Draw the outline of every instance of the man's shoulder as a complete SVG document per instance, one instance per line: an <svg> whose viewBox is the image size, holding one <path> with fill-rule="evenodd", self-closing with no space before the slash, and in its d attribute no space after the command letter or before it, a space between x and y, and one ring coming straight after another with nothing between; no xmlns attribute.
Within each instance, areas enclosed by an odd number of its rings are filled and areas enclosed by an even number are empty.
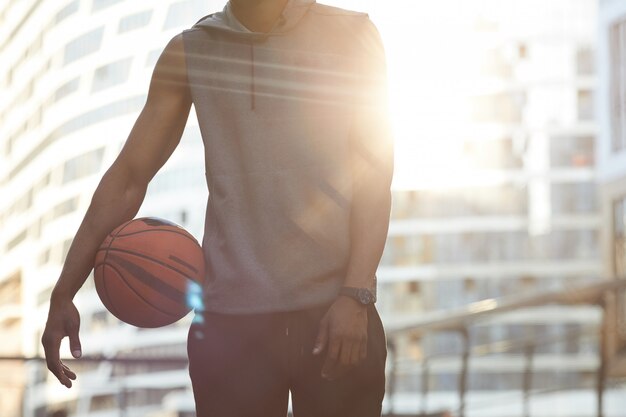
<svg viewBox="0 0 626 417"><path fill-rule="evenodd" d="M353 42L362 42L371 38L372 34L377 35L378 30L370 17L368 13L345 9L318 3L314 3L309 10L319 24L328 29L328 33L337 40L337 35L339 35L349 44L353 46Z"/></svg>
<svg viewBox="0 0 626 417"><path fill-rule="evenodd" d="M333 36L340 35L346 35L346 39L357 39L369 33L378 31L376 27L372 21L368 13L345 9L318 3L313 3L309 9L310 13L319 24L329 29Z"/></svg>
<svg viewBox="0 0 626 417"><path fill-rule="evenodd" d="M186 44L193 41L206 41L207 31L200 27L196 25L185 29L184 28L180 34L185 43Z"/></svg>
<svg viewBox="0 0 626 417"><path fill-rule="evenodd" d="M370 19L367 13L350 10L328 5L323 4L315 2L317 3L312 4L309 11L321 16L331 16L351 18L360 19Z"/></svg>

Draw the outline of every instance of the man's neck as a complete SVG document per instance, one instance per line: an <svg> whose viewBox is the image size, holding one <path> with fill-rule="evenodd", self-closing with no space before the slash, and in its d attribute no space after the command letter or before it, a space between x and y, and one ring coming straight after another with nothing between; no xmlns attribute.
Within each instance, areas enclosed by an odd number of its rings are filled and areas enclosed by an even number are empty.
<svg viewBox="0 0 626 417"><path fill-rule="evenodd" d="M288 0L230 0L231 9L238 21L251 31L256 32L268 32L273 28L275 23L280 16Z"/></svg>

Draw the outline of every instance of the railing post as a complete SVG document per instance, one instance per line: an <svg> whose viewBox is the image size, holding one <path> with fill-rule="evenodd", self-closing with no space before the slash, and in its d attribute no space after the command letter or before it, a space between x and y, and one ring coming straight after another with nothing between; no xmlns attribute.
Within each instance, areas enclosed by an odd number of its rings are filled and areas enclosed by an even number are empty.
<svg viewBox="0 0 626 417"><path fill-rule="evenodd" d="M604 417L604 395L607 370L607 357L608 323L607 307L603 298L598 302L598 306L602 309L602 318L598 336L599 338L598 355L599 363L597 371L597 385L596 389L597 399L597 417Z"/></svg>
<svg viewBox="0 0 626 417"><path fill-rule="evenodd" d="M387 343L387 348L389 353L391 357L389 375L389 383L387 391L389 400L389 408L388 415L392 417L395 416L394 407L394 402L395 392L397 373L397 355L396 346L394 340L388 338Z"/></svg>
<svg viewBox="0 0 626 417"><path fill-rule="evenodd" d="M127 413L126 412L126 404L127 400L126 395L126 388L124 383L122 382L119 387L118 392L118 396L119 416L122 417L126 417Z"/></svg>
<svg viewBox="0 0 626 417"><path fill-rule="evenodd" d="M429 369L429 363L428 358L424 357L422 361L422 371L421 386L422 396L421 407L421 411L423 415L427 415L428 411L429 380L430 378Z"/></svg>
<svg viewBox="0 0 626 417"><path fill-rule="evenodd" d="M524 353L525 355L526 364L523 377L523 413L524 417L530 417L530 400L532 385L532 378L533 362L535 350L535 346L531 344L526 346Z"/></svg>
<svg viewBox="0 0 626 417"><path fill-rule="evenodd" d="M459 378L459 417L465 417L466 401L467 382L469 363L470 349L469 332L466 326L460 329L460 332L462 339L463 350L462 355L462 361L461 370Z"/></svg>

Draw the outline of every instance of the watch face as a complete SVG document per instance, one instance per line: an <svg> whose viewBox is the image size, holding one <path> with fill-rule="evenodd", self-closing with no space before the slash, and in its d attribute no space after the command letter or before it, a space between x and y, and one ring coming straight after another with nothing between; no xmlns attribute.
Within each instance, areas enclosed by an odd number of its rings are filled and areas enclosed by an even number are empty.
<svg viewBox="0 0 626 417"><path fill-rule="evenodd" d="M359 299L362 304L368 304L372 302L373 298L372 294L366 289L360 289L358 293L358 295Z"/></svg>

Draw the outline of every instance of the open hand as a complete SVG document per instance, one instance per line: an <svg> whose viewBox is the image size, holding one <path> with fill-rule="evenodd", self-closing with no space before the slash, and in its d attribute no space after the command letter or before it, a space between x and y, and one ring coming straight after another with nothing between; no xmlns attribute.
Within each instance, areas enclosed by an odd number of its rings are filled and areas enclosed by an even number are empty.
<svg viewBox="0 0 626 417"><path fill-rule="evenodd" d="M77 309L71 300L51 300L48 318L41 340L44 349L48 369L55 375L60 382L68 388L72 387L72 380L76 380L76 374L72 371L64 364L60 361L60 347L61 341L65 336L69 337L71 354L75 358L81 357L81 346L79 338L80 317Z"/></svg>
<svg viewBox="0 0 626 417"><path fill-rule="evenodd" d="M322 368L321 376L329 380L334 380L342 375L365 358L367 354L367 307L352 298L344 296L339 296L322 318L313 352L314 355L318 355L327 347L326 359Z"/></svg>

